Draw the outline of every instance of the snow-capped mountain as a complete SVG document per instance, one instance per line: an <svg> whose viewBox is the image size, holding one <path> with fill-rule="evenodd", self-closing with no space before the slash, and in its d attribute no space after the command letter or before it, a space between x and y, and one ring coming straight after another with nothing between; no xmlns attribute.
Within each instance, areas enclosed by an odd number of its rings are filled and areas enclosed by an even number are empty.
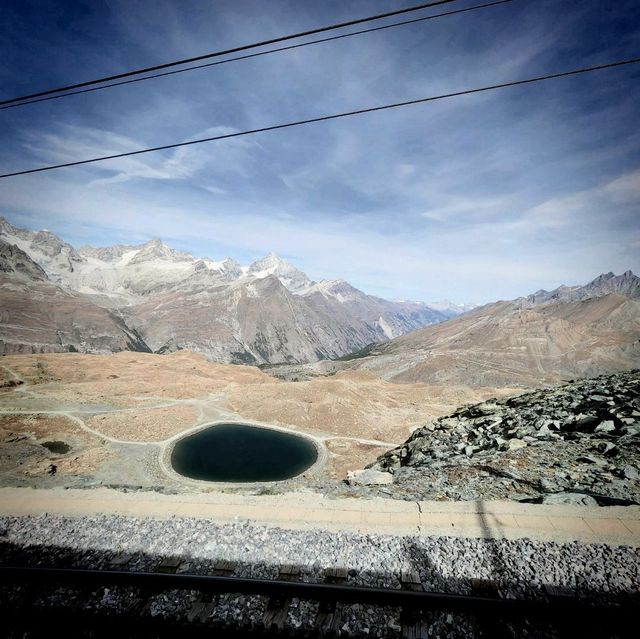
<svg viewBox="0 0 640 639"><path fill-rule="evenodd" d="M271 252L266 256L252 263L246 270L249 275L261 279L270 275L276 276L287 289L294 293L300 292L313 284L306 274L297 269L286 262L275 253Z"/></svg>
<svg viewBox="0 0 640 639"><path fill-rule="evenodd" d="M138 245L119 245L99 248L85 246L77 250L48 231L34 232L16 228L0 217L0 244L18 247L31 261L34 269L39 268L46 274L48 285L82 298L92 308L103 308L115 313L152 351L163 352L186 348L204 353L214 361L262 363L302 362L339 357L373 343L386 340L431 323L442 321L448 316L423 304L411 302L392 302L366 294L342 280L314 282L304 273L272 253L245 267L230 258L217 261L174 250L157 239ZM29 317L25 316L21 348L28 348ZM65 344L56 339L49 347L53 350L62 350ZM15 271L3 273L5 277L15 276ZM48 348L38 341L37 349ZM5 346L5 353L14 347Z"/></svg>
<svg viewBox="0 0 640 639"><path fill-rule="evenodd" d="M471 311L479 306L478 304L468 303L457 304L446 299L428 303L428 306L443 313L449 317L454 317Z"/></svg>
<svg viewBox="0 0 640 639"><path fill-rule="evenodd" d="M13 227L4 218L0 217L0 240L16 246L30 256L32 260L44 269L52 280L58 280L65 274L74 272L76 265L82 261L76 250L70 245L62 241L54 234L46 230L34 232Z"/></svg>
<svg viewBox="0 0 640 639"><path fill-rule="evenodd" d="M0 240L0 354L64 351L98 352L127 350L148 351L148 347L135 331L126 325L118 313L94 304L85 296L63 288L51 282L44 270L29 257L27 253L13 244L8 244Z"/></svg>

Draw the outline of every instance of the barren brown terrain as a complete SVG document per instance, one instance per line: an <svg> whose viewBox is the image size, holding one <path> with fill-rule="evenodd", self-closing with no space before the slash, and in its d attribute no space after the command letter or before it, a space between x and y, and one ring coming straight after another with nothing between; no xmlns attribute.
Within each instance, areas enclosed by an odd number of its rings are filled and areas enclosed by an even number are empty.
<svg viewBox="0 0 640 639"><path fill-rule="evenodd" d="M336 368L367 371L380 378L395 382L457 385L464 382L475 388L488 386L533 388L561 383L566 380L637 368L640 362L640 301L616 294L609 294L588 299L568 302L558 301L531 307L521 300L491 304L452 320L421 329L374 347L368 356L350 361L330 363Z"/></svg>
<svg viewBox="0 0 640 639"><path fill-rule="evenodd" d="M387 449L404 441L413 427L427 420L447 413L461 404L480 401L496 394L495 388L472 389L463 385L398 384L382 380L365 371L351 371L303 382L287 382L276 379L254 367L210 363L202 356L185 350L168 355L125 352L105 355L65 354L20 355L4 356L0 362L2 382L0 393L0 416L2 463L0 482L7 484L35 476L45 477L51 463L56 466L55 481L117 475L119 466L142 483L150 466L154 466L168 441L196 426L219 420L261 422L303 431L324 442L328 451L328 463L321 472L328 478L342 479L349 469L362 468ZM54 454L41 445L46 440L66 442L72 448L68 454ZM155 484L172 481L155 469ZM500 389L499 395L514 394L515 389Z"/></svg>

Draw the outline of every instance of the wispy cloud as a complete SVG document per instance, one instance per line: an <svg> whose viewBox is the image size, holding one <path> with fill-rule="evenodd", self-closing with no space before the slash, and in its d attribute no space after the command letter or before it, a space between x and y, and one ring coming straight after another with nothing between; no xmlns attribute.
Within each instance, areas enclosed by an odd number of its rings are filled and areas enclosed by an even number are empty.
<svg viewBox="0 0 640 639"><path fill-rule="evenodd" d="M178 248L214 257L229 255L245 261L275 249L316 278L344 277L367 291L395 298L489 301L566 283L584 282L602 271L640 269L638 198L640 187L640 86L636 69L621 70L365 115L354 118L138 156L0 182L0 213L28 226L51 228L73 242L102 244L160 236ZM534 3L516 2L502 7L173 76L164 79L4 112L6 143L0 147L0 166L8 168L67 161L212 136L307 117L434 94L624 57L639 34L640 15L632 0L622 0L606 11L594 0L561 11L556 0L539 0ZM35 87L62 83L69 51L88 65L73 71L79 79L210 51L356 16L363 11L350 2L298 3L288 0L234 2L224 0L189 11L163 0L150 4L113 0L108 4L95 4L59 23L48 13L33 15L16 3L0 51L17 72L3 71L4 85L19 87L28 69ZM33 32L43 33L38 51L45 51L58 78L39 72L39 52L20 45ZM382 0L366 6L372 12L384 8Z"/></svg>
<svg viewBox="0 0 640 639"><path fill-rule="evenodd" d="M250 160L251 155L260 146L254 141L241 139L219 140L214 152L205 151L198 146L180 147L160 153L151 153L103 161L95 166L97 171L111 175L90 180L90 185L97 186L136 180L184 180L195 177L206 169L209 175L235 173L245 176L247 172L245 166ZM142 140L124 136L110 131L89 127L67 124L60 127L56 133L44 131L30 131L26 136L25 147L44 162L63 163L136 151L148 147L149 143ZM237 129L231 127L219 126L206 129L186 138L183 142L236 133ZM218 187L209 185L204 187L214 192L224 192Z"/></svg>

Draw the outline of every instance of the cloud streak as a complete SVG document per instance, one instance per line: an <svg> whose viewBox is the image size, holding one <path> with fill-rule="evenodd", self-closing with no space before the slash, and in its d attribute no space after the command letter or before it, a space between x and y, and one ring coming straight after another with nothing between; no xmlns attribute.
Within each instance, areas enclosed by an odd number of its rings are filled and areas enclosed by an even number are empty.
<svg viewBox="0 0 640 639"><path fill-rule="evenodd" d="M0 212L16 223L53 229L71 242L101 244L138 241L158 236L180 249L217 258L229 255L245 262L275 249L317 279L344 277L368 292L388 297L482 302L524 294L543 287L584 282L603 271L640 270L638 250L640 189L639 71L628 69L463 98L97 164L0 182ZM594 0L562 10L556 0L539 0L463 15L120 88L4 112L6 139L0 150L0 165L7 170L44 162L60 162L181 141L513 79L624 57L639 34L640 11L626 0L606 11ZM68 8L62 21L54 21L55 3L44 2L41 13L31 14L19 3L12 3L0 51L17 69L14 76L4 70L6 87L17 86L27 69L34 87L70 80L38 74L38 57L18 43L35 30L43 32L42 48L54 69L62 68L70 50L88 66L73 70L79 79L222 48L353 17L356 5L334 1L318 4L222 0L210 6L188 1L178 10L173 2L133 3L116 1L79 10ZM376 0L367 11L383 10L389 5Z"/></svg>

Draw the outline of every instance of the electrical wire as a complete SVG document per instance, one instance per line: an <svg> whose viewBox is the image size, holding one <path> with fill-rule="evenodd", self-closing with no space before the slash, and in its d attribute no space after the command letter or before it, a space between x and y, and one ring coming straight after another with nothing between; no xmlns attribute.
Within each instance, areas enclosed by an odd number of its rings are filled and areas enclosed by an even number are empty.
<svg viewBox="0 0 640 639"><path fill-rule="evenodd" d="M510 87L525 85L557 78L572 76L639 63L640 58L630 59L524 79L432 96L394 103L360 109L269 126L189 141L170 144L105 156L24 170L0 175L0 179L34 173L75 166L132 156L198 144L288 128L390 109L440 100Z"/></svg>
<svg viewBox="0 0 640 639"><path fill-rule="evenodd" d="M426 21L448 16L465 13L513 2L515 0L497 0L492 2L456 10L389 24L348 33L310 41L246 55L229 58L224 60L197 65L181 69L154 74L138 78L111 83L89 88L34 99L4 106L0 106L0 110L15 108L41 102L53 100L119 86L141 82L152 79L174 75L190 71L197 70L276 53L346 38Z"/></svg>
<svg viewBox="0 0 640 639"><path fill-rule="evenodd" d="M254 43L162 64L139 69L60 87L0 101L0 106L12 103L89 86L155 71L215 57L219 57L259 47L334 30L398 15L412 12L458 1L459 0L432 0L431 2L357 19L292 34L269 39Z"/></svg>

